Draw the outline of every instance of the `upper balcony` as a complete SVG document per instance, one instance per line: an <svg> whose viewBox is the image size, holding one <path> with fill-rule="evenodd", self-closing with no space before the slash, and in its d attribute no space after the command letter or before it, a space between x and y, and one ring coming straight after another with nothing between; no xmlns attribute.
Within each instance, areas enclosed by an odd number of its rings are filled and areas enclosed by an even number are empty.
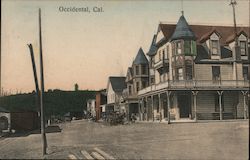
<svg viewBox="0 0 250 160"><path fill-rule="evenodd" d="M248 89L249 87L249 81L245 80L237 80L239 81L231 80L223 80L219 81L205 80L180 80L176 81L173 81L165 82L153 85L150 86L144 89L139 91L138 94L139 95L148 94L146 93L164 91L165 89L174 90L193 90L191 89L198 90L213 90L228 89L226 90L233 89Z"/></svg>
<svg viewBox="0 0 250 160"><path fill-rule="evenodd" d="M154 64L154 68L157 69L162 68L165 66L163 65L168 65L169 63L169 59L163 59L165 60L161 60L155 63Z"/></svg>
<svg viewBox="0 0 250 160"><path fill-rule="evenodd" d="M137 94L135 93L129 93L129 90L127 88L123 90L123 94L122 95L123 99L136 99L137 98Z"/></svg>

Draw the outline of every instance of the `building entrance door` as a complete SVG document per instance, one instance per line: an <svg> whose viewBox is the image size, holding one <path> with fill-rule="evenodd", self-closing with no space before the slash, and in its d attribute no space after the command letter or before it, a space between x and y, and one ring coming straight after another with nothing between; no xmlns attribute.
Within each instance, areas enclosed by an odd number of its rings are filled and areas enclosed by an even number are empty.
<svg viewBox="0 0 250 160"><path fill-rule="evenodd" d="M189 94L180 94L182 95L178 95L178 106L180 114L180 118L189 118L189 114L191 113L191 95Z"/></svg>

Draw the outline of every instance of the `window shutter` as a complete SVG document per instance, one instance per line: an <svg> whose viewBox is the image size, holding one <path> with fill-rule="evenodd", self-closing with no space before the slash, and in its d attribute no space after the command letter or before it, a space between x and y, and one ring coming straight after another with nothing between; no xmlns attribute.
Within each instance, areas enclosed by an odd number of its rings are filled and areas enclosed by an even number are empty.
<svg viewBox="0 0 250 160"><path fill-rule="evenodd" d="M195 41L191 41L191 46L192 44L191 49L191 54L194 56L198 55L197 54L196 42Z"/></svg>

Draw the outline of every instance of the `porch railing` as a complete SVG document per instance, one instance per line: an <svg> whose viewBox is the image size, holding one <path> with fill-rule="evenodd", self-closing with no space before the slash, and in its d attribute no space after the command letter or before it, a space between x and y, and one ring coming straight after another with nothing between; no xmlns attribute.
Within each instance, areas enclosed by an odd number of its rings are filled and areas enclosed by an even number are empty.
<svg viewBox="0 0 250 160"><path fill-rule="evenodd" d="M195 89L195 88L199 89L204 88L204 89L208 89L223 88L221 89L230 88L249 88L249 81L243 80L237 80L239 81L231 80L222 80L218 81L206 80L179 80L177 81L170 81L157 84L149 86L149 87L143 89L138 92L138 95L144 94L153 91L155 91L167 88L172 89Z"/></svg>

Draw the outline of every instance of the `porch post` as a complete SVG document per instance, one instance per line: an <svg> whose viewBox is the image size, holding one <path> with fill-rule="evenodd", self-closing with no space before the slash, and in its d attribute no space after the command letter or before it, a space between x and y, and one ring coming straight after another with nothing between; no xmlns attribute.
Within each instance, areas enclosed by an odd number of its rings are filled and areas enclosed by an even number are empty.
<svg viewBox="0 0 250 160"><path fill-rule="evenodd" d="M148 115L149 113L148 114L149 111L148 97L146 97L146 120L149 121L149 119Z"/></svg>
<svg viewBox="0 0 250 160"><path fill-rule="evenodd" d="M154 122L154 106L153 95L151 95L151 99L152 109L152 119Z"/></svg>
<svg viewBox="0 0 250 160"><path fill-rule="evenodd" d="M192 91L193 97L193 101L194 105L193 103L194 107L194 120L197 121L197 97L198 91Z"/></svg>
<svg viewBox="0 0 250 160"><path fill-rule="evenodd" d="M166 93L167 95L167 99L168 113L168 124L170 124L170 97L171 91L167 91Z"/></svg>
<svg viewBox="0 0 250 160"><path fill-rule="evenodd" d="M222 97L223 91L217 91L217 92L219 96L219 104L220 116L220 120L224 119L223 118L222 111Z"/></svg>
<svg viewBox="0 0 250 160"><path fill-rule="evenodd" d="M246 97L248 92L246 91L241 91L243 95L243 100L244 114L244 119L247 119L247 110L246 101Z"/></svg>
<svg viewBox="0 0 250 160"><path fill-rule="evenodd" d="M160 116L159 119L161 123L162 117L162 106L161 101L160 94L158 94L159 104L159 112Z"/></svg>
<svg viewBox="0 0 250 160"><path fill-rule="evenodd" d="M144 102L144 98L142 98L141 101L141 111L140 109L141 115L140 113L141 121L145 120L144 119L144 115L143 117L144 113L144 107L145 109Z"/></svg>
<svg viewBox="0 0 250 160"><path fill-rule="evenodd" d="M138 110L139 116L139 120L141 120L141 99L139 99L138 102Z"/></svg>

